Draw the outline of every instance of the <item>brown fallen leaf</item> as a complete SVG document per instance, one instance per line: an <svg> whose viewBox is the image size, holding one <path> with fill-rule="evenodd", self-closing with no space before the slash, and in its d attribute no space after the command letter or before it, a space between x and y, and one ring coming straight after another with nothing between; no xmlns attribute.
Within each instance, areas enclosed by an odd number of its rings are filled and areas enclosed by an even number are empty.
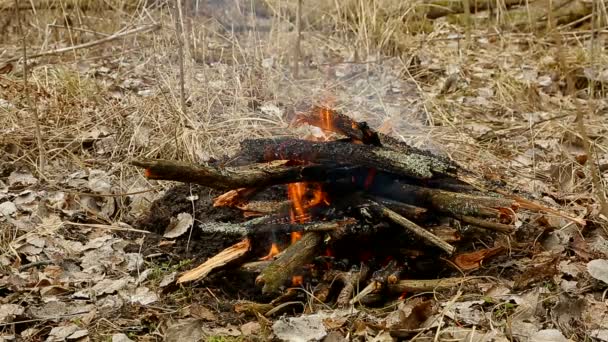
<svg viewBox="0 0 608 342"><path fill-rule="evenodd" d="M502 246L498 246L492 248L480 250L468 253L463 253L453 257L452 261L463 271L470 271L478 269L481 265L484 260L500 254L506 249Z"/></svg>
<svg viewBox="0 0 608 342"><path fill-rule="evenodd" d="M6 64L0 67L0 74L6 74L10 73L13 69L14 67L12 63L6 63Z"/></svg>

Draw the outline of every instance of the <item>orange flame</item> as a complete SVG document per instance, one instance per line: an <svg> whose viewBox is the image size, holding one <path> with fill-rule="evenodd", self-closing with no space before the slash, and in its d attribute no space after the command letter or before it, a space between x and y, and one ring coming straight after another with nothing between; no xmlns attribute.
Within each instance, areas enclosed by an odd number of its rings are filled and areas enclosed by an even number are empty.
<svg viewBox="0 0 608 342"><path fill-rule="evenodd" d="M291 235L291 242L292 244L296 242L301 239L302 235L302 233L300 232L292 232Z"/></svg>
<svg viewBox="0 0 608 342"><path fill-rule="evenodd" d="M272 243L269 253L265 256L259 259L262 260L270 260L275 256L279 254L279 249L276 243Z"/></svg>
<svg viewBox="0 0 608 342"><path fill-rule="evenodd" d="M320 108L321 128L325 130L332 131L333 126L331 120L332 114L329 108Z"/></svg>
<svg viewBox="0 0 608 342"><path fill-rule="evenodd" d="M303 284L303 276L299 275L297 275L292 277L292 286L299 286Z"/></svg>
<svg viewBox="0 0 608 342"><path fill-rule="evenodd" d="M321 188L320 184L314 183L309 184L299 182L301 183L294 183L288 184L288 194L289 198L292 202L292 207L290 213L291 223L304 223L309 221L311 217L307 210L310 208L322 204L328 205L329 201L326 194ZM306 198L309 193L313 196L309 199Z"/></svg>
<svg viewBox="0 0 608 342"><path fill-rule="evenodd" d="M307 221L305 214L305 210L303 201L306 193L306 183L292 183L288 185L288 194L289 198L292 202L292 207L290 212L291 222L293 223L298 222L302 223Z"/></svg>

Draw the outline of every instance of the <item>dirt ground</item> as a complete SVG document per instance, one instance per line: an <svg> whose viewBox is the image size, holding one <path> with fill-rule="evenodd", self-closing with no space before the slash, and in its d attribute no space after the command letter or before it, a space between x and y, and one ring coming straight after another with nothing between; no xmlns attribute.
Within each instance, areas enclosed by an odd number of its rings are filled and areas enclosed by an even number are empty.
<svg viewBox="0 0 608 342"><path fill-rule="evenodd" d="M0 3L0 340L12 341L268 341L394 341L608 341L608 206L605 201L608 178L608 13L602 1L588 14L568 20L558 14L534 17L534 0L523 28L513 13L527 6L501 7L475 14L419 19L421 1L303 1L299 35L297 1L187 1L181 12L161 1L32 1L15 11L13 0ZM149 180L128 161L140 158L160 158L202 163L232 155L243 138L318 135L311 127L292 127L294 113L317 104L330 106L410 144L450 158L482 178L505 183L504 191L529 194L535 200L579 219L575 222L558 215L523 212L516 240L528 242L525 246L504 237L509 253L469 271L432 272L436 277L473 276L480 282L393 299L379 307L334 308L316 303L309 288L302 288L289 307L269 315L234 309L244 300L266 303L273 298L262 296L250 273L220 272L201 282L175 286L175 276L187 271L236 241L196 231L199 222L243 222L242 211L210 205L219 192L199 186ZM168 225L184 212L196 218L193 228L177 238L162 237ZM526 229L532 221L542 230ZM300 39L299 54L293 46Z"/></svg>

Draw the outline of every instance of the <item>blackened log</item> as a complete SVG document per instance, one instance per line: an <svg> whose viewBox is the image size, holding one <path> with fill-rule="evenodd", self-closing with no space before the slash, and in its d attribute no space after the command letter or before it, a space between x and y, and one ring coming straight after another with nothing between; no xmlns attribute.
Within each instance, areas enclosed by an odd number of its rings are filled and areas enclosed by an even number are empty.
<svg viewBox="0 0 608 342"><path fill-rule="evenodd" d="M419 179L429 179L440 176L455 176L458 169L454 163L436 156L417 153L402 152L380 147L333 141L325 142L318 142L287 138L279 139L247 139L242 142L240 155L244 158L249 158L256 162L266 162L276 160L288 160L330 165L349 165L373 168L403 176Z"/></svg>
<svg viewBox="0 0 608 342"><path fill-rule="evenodd" d="M242 188L260 187L297 182L312 182L324 181L340 170L330 170L324 165L287 166L287 161L276 159L272 162L236 167L219 167L207 164L195 165L183 162L164 160L141 160L131 161L132 165L145 168L145 176L150 179L167 180L199 184L212 188L222 190Z"/></svg>
<svg viewBox="0 0 608 342"><path fill-rule="evenodd" d="M302 238L295 243L291 245L286 249L267 267L263 270L256 280L256 284L263 285L262 292L266 294L276 293L280 292L281 288L290 282L292 277L299 274L302 270L303 266L313 261L323 243L323 234L314 232L304 234Z"/></svg>

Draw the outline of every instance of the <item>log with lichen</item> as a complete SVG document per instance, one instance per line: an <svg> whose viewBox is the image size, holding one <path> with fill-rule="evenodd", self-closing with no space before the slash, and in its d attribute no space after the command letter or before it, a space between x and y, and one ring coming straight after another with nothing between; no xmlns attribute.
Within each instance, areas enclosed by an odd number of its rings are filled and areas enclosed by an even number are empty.
<svg viewBox="0 0 608 342"><path fill-rule="evenodd" d="M317 232L305 233L302 238L287 248L269 265L268 265L256 279L256 283L262 286L262 292L268 294L280 292L281 288L288 285L292 278L300 274L304 265L311 262L318 252L323 243L323 235Z"/></svg>
<svg viewBox="0 0 608 342"><path fill-rule="evenodd" d="M398 175L421 179L430 179L441 176L453 176L457 174L458 168L455 164L444 158L425 153L407 152L401 152L386 148L367 145L362 145L339 141L319 142L287 138L280 138L276 139L247 139L242 142L240 154L242 159L258 162L266 162L278 160L290 160L329 166L348 165L378 169Z"/></svg>

